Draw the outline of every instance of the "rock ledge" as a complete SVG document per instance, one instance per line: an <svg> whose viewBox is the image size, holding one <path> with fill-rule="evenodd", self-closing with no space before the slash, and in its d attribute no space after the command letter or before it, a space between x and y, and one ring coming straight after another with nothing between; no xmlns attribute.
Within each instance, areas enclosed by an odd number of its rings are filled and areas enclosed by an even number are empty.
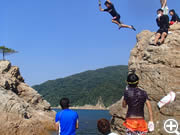
<svg viewBox="0 0 180 135"><path fill-rule="evenodd" d="M46 135L48 134L47 130L53 130L54 128L54 118L55 112L51 110L50 104L45 100L33 89L26 84L25 85L23 77L20 74L19 68L15 66L11 66L11 63L8 61L0 61L0 115L1 113L0 122L0 134L3 135L11 135L9 134L18 135Z"/></svg>
<svg viewBox="0 0 180 135"><path fill-rule="evenodd" d="M147 91L153 108L153 112L156 131L150 134L155 135L168 135L164 130L163 126L165 121L170 118L176 119L180 123L180 24L176 24L171 27L172 33L168 35L164 43L160 47L154 46L150 46L150 44L154 39L155 33L146 30L137 35L137 43L133 49L132 49L129 61L129 71L135 70L138 75L139 75L140 79L140 87ZM110 108L110 112L112 116L112 129L118 131L120 135L124 135L125 130L122 124L125 118L126 110L122 108L122 100L115 104ZM168 93L171 91L176 92L176 101L171 104L167 105L159 110L157 107L157 102ZM146 112L146 118L148 121L148 116Z"/></svg>

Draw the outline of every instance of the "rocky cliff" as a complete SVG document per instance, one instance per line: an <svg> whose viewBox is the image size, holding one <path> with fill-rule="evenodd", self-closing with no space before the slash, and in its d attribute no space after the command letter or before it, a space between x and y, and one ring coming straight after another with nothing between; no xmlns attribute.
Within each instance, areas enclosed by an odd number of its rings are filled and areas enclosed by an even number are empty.
<svg viewBox="0 0 180 135"><path fill-rule="evenodd" d="M19 68L15 66L11 66L11 63L8 61L0 61L0 116L0 134L3 135L9 135L13 134L14 135L46 135L48 134L47 130L51 130L54 129L54 118L55 112L51 111L50 104L46 101L33 89L26 84L25 85L23 77L20 74Z"/></svg>
<svg viewBox="0 0 180 135"><path fill-rule="evenodd" d="M166 119L171 118L176 119L180 123L180 24L171 26L171 31L172 33L168 35L164 43L160 46L151 46L150 43L155 39L155 33L146 30L137 35L137 43L131 53L129 61L129 71L134 70L136 71L140 78L140 87L147 91L153 108L153 113L155 125L155 132L151 133L153 135L167 135L163 127ZM122 124L125 119L125 115L127 110L122 108L122 100L115 104L111 107L110 112L112 116L112 129L118 131L120 135L124 135L124 128ZM157 102L171 91L176 92L176 98L175 102L165 106L159 110L157 106ZM148 121L148 116L146 112L146 118Z"/></svg>

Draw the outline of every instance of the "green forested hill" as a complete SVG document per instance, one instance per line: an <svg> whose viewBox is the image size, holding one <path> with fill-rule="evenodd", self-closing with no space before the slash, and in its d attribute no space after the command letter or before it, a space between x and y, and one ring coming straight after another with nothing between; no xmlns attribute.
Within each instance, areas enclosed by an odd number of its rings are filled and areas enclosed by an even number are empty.
<svg viewBox="0 0 180 135"><path fill-rule="evenodd" d="M40 85L33 86L33 88L37 90L41 95L43 95L46 100L51 103L52 106L58 106L60 98L64 97L68 97L71 101L71 105L76 106L76 105L81 106L87 104L95 105L98 101L99 98L101 97L105 106L108 106L114 103L120 99L122 95L124 89L126 85L126 82L125 82L128 70L128 66L111 66L113 67L108 67L100 69L85 72L77 74L64 78L53 80L48 81Z"/></svg>

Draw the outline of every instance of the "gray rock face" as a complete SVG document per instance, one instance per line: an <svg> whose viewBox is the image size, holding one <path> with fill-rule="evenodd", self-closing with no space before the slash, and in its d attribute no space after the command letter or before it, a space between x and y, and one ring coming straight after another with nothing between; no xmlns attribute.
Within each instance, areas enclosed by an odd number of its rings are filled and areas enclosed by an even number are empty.
<svg viewBox="0 0 180 135"><path fill-rule="evenodd" d="M165 120L171 118L175 119L180 123L180 24L176 24L171 27L172 33L168 35L164 43L160 46L154 46L148 45L154 40L155 34L149 31L144 31L137 35L137 43L131 52L129 63L129 71L135 70L137 74L138 74L140 78L140 82L139 86L145 90L146 90L150 98L153 109L153 113L155 125L155 132L151 133L153 135L168 135L163 128ZM125 130L122 124L125 118L126 110L122 108L122 101L120 101L111 107L110 112L113 117L112 120L112 126L113 130L118 130L120 135L123 135ZM165 106L159 110L157 106L158 101L169 93L171 91L176 92L176 100L172 103ZM148 120L147 109L146 112L146 120Z"/></svg>
<svg viewBox="0 0 180 135"><path fill-rule="evenodd" d="M20 75L19 68L11 65L12 64L8 61L0 61L0 115L1 113L0 122L0 134L3 135L11 135L9 134L18 135L31 135L29 134L38 135L44 135L48 134L47 130L53 130L54 128L54 120L55 112L51 110L50 105L47 101L42 98L37 92L26 84L25 85L24 80L22 76Z"/></svg>

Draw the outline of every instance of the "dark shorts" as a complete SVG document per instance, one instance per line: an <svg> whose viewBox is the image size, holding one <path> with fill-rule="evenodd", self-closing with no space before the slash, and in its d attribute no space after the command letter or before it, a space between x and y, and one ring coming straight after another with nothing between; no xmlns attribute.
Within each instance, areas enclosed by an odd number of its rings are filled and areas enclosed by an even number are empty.
<svg viewBox="0 0 180 135"><path fill-rule="evenodd" d="M165 32L167 35L168 33L168 29L164 28L166 29L160 29L156 32L162 34Z"/></svg>
<svg viewBox="0 0 180 135"><path fill-rule="evenodd" d="M120 23L121 23L120 20L120 15L118 15L112 18L114 19L111 20L114 20Z"/></svg>

